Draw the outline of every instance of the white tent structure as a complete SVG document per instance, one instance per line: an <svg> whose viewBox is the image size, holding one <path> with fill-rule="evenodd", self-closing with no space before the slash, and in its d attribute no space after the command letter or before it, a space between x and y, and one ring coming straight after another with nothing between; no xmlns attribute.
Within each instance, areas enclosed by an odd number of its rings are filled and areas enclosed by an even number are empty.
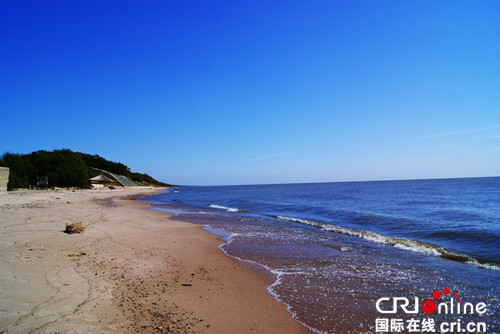
<svg viewBox="0 0 500 334"><path fill-rule="evenodd" d="M91 187L95 189L102 189L106 186L109 186L116 185L116 182L113 180L107 177L102 174L99 175L95 177L91 178L90 179Z"/></svg>
<svg viewBox="0 0 500 334"><path fill-rule="evenodd" d="M114 183L114 181L101 174L97 176L96 177L90 178L91 183Z"/></svg>

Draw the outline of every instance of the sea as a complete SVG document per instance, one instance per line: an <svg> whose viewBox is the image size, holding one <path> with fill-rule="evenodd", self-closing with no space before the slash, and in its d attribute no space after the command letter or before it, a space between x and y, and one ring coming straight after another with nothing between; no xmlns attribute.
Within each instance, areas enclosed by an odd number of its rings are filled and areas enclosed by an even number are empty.
<svg viewBox="0 0 500 334"><path fill-rule="evenodd" d="M172 213L175 218L200 224L223 240L221 250L227 255L250 265L265 268L275 280L267 289L279 303L283 304L294 319L316 333L439 333L500 332L500 177L415 180L230 186L187 186L171 188L162 193L145 198L155 209Z"/></svg>

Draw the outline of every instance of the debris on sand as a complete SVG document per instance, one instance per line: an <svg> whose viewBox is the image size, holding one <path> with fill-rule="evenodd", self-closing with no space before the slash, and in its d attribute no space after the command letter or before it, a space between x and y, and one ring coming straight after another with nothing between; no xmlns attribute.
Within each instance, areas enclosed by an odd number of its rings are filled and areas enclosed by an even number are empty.
<svg viewBox="0 0 500 334"><path fill-rule="evenodd" d="M78 223L66 224L66 228L65 228L64 232L68 234L82 233L85 231L85 227L80 222Z"/></svg>
<svg viewBox="0 0 500 334"><path fill-rule="evenodd" d="M79 254L68 254L68 257L78 257L84 256L88 255L84 252L80 252Z"/></svg>

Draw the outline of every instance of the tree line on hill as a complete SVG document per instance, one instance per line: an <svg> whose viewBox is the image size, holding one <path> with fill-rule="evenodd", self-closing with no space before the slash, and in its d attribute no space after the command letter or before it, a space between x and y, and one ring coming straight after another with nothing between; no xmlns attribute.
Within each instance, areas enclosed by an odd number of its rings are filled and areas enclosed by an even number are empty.
<svg viewBox="0 0 500 334"><path fill-rule="evenodd" d="M131 172L129 167L121 163L109 161L98 155L92 155L78 152L74 152L68 149L61 150L47 151L42 150L23 155L8 152L3 154L0 158L0 166L9 167L10 171L9 176L8 190L19 188L27 188L34 185L40 184L40 180L44 180L48 181L47 187L67 187L90 188L90 183L89 179L101 173L93 168L101 169L115 174L124 175L136 182L146 185L159 186L170 186L170 185L160 182L146 174Z"/></svg>

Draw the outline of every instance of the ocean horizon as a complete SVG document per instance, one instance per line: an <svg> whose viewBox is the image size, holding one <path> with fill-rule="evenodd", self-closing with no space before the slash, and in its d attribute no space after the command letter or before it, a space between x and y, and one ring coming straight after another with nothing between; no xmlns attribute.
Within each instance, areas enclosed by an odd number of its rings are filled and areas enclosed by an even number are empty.
<svg viewBox="0 0 500 334"><path fill-rule="evenodd" d="M250 186L261 186L284 185L316 184L343 183L359 183L382 182L393 182L416 181L422 181L445 180L454 180L475 179L479 179L500 178L500 176L465 176L463 177L440 177L418 178L402 178L388 179L358 180L347 180L325 181L318 181L290 182L266 183L258 183L226 184L191 185L175 185L172 187L227 187Z"/></svg>

